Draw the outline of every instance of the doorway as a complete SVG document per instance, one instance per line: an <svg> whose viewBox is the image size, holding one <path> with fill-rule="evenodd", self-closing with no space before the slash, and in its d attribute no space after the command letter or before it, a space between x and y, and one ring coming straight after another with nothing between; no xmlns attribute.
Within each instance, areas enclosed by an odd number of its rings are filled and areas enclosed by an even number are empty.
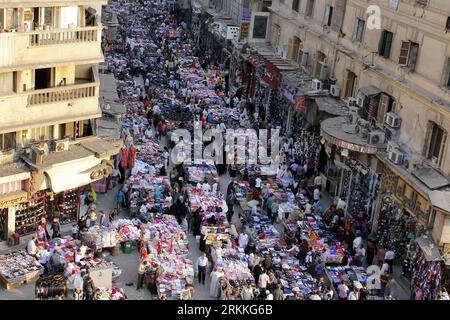
<svg viewBox="0 0 450 320"><path fill-rule="evenodd" d="M349 70L347 70L347 76L346 81L345 94L344 98L351 97L355 97L357 82L357 78L356 74Z"/></svg>
<svg viewBox="0 0 450 320"><path fill-rule="evenodd" d="M43 69L36 69L35 72L35 90L50 88L51 86L51 68L45 68Z"/></svg>

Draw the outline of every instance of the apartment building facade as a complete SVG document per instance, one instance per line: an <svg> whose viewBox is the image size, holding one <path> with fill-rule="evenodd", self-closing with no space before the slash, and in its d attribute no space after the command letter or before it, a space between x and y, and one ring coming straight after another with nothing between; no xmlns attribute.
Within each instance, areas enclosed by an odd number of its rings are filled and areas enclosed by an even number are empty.
<svg viewBox="0 0 450 320"><path fill-rule="evenodd" d="M366 212L370 217L373 232L377 232L383 224L389 223L387 208L395 207L405 219L418 227L407 231L418 235L426 233L447 253L450 249L450 197L449 188L450 166L450 149L447 137L450 126L450 50L450 2L443 0L371 0L278 0L267 6L269 13L265 35L256 41L250 35L239 49L251 47L250 54L244 54L244 60L256 52L262 53L264 62L260 72L272 79L277 78L278 91L292 102L286 113L297 109L304 113L309 122L319 127L324 148L329 158L323 174L324 187L332 194L347 200L349 213ZM291 64L297 68L283 71L281 66L273 68L274 55L286 63L276 62L280 66ZM365 193L367 199L360 208L350 202ZM306 100L307 108L298 108L296 95ZM312 117L327 111L329 116L322 118ZM255 86L254 82L246 85L250 87ZM293 116L285 116L292 122Z"/></svg>
<svg viewBox="0 0 450 320"><path fill-rule="evenodd" d="M102 26L98 15L106 1L57 0L27 1L1 0L0 5L0 202L0 217L1 241L10 240L12 235L18 237L34 232L42 218L60 217L61 222L75 222L79 214L80 188L109 175L114 167L111 157L118 153L122 145L122 141L97 138L96 119L100 117L98 63L103 61L101 46Z"/></svg>

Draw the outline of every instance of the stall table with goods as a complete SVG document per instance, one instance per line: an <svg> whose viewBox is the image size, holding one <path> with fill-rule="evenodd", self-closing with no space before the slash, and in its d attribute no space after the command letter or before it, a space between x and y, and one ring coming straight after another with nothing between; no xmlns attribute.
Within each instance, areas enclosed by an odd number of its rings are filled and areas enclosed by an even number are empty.
<svg viewBox="0 0 450 320"><path fill-rule="evenodd" d="M203 163L201 164L195 164L191 166L190 165L185 167L187 181L193 183L199 183L208 182L211 176L216 183L218 180L218 173L216 167L212 164Z"/></svg>
<svg viewBox="0 0 450 320"><path fill-rule="evenodd" d="M37 279L44 271L44 267L40 265L37 261L24 250L21 250L1 255L0 256L0 283L8 290L21 285L25 283L29 283L37 280Z"/></svg>
<svg viewBox="0 0 450 320"><path fill-rule="evenodd" d="M90 228L85 232L82 233L82 237L89 247L97 249L108 248L112 248L116 247L119 243L119 236L117 231L115 228L102 226L95 226Z"/></svg>

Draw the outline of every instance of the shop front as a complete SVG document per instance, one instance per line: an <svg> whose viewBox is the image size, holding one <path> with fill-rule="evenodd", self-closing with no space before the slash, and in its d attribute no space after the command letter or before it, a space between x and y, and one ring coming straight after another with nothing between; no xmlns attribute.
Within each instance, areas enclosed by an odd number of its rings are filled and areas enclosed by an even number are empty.
<svg viewBox="0 0 450 320"><path fill-rule="evenodd" d="M385 148L385 144L371 144L367 137L360 135L355 132L355 126L350 125L347 117L337 117L327 119L321 123L321 133L322 139L328 159L326 160L324 180L326 188L330 188L331 194L346 202L346 207L345 211L347 216L356 217L359 213L364 215L368 218L369 226L373 224L376 211L375 209L380 180L378 169L378 161L375 156L379 150Z"/></svg>
<svg viewBox="0 0 450 320"><path fill-rule="evenodd" d="M28 184L30 177L30 172L26 170L26 168L19 165L4 165L0 172L1 176L0 177L0 242L12 240L16 230L16 210L22 206L26 205L28 201L27 192Z"/></svg>

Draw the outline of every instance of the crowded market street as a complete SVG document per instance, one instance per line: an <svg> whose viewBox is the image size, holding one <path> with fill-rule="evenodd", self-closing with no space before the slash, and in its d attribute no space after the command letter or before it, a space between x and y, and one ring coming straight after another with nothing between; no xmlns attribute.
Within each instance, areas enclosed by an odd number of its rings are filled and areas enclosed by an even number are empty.
<svg viewBox="0 0 450 320"><path fill-rule="evenodd" d="M159 1L111 0L108 5L117 16L118 27L115 39L101 38L105 62L101 65L100 78L114 76L117 93L101 92L101 101L111 101L124 106L126 110L120 121L120 136L123 144L116 156L111 174L85 187L80 199L79 217L74 222L61 226L57 219L42 222L34 232L22 238L20 245L2 247L0 253L0 275L5 288L0 290L0 300L351 300L403 300L447 298L438 262L430 269L411 270L412 278L406 278L404 260L411 255L382 229L390 224L380 218L376 225L371 214L378 186L376 177L357 173L358 166L348 165L354 171L342 175L343 191L340 196L332 195L321 174L329 163L320 131L310 126L300 112L295 116L295 125L287 131L287 122L275 97L269 107L264 107L258 94L251 98L243 85L231 86L229 67L211 50L201 47L191 27L191 14ZM420 265L423 258L420 247L407 248L419 251L409 263ZM265 133L269 134L269 142L263 143ZM429 277L425 272L437 272Z"/></svg>

